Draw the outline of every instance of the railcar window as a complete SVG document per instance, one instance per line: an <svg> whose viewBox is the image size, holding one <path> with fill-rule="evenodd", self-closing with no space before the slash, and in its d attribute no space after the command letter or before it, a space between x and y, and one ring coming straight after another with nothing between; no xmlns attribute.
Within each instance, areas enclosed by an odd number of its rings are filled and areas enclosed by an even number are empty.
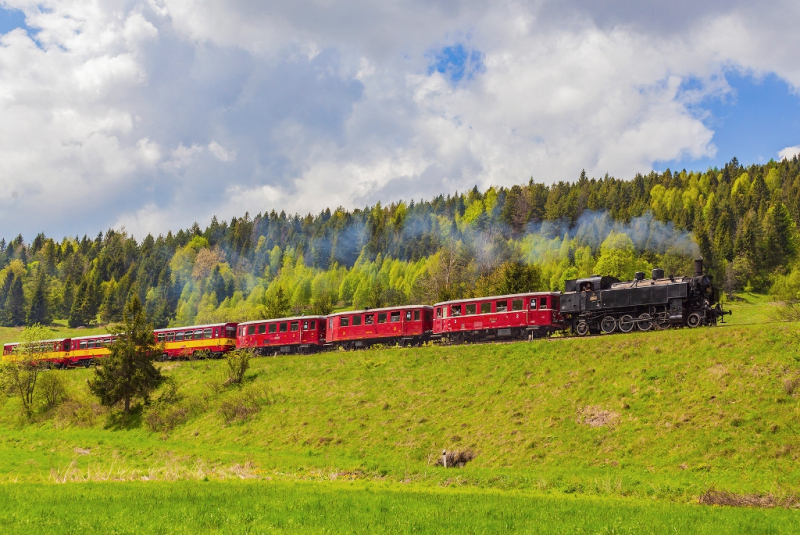
<svg viewBox="0 0 800 535"><path fill-rule="evenodd" d="M265 334L266 332L266 324L259 324L257 330L258 334Z"/></svg>
<svg viewBox="0 0 800 535"><path fill-rule="evenodd" d="M397 312L392 312L391 314L390 321L394 323L395 322L400 322L401 314L398 310Z"/></svg>
<svg viewBox="0 0 800 535"><path fill-rule="evenodd" d="M168 342L172 342L174 339L174 334L173 332L169 332L166 336L166 341Z"/></svg>
<svg viewBox="0 0 800 535"><path fill-rule="evenodd" d="M203 338L203 330L201 329L199 330L195 330L194 333L194 338L195 340L199 340Z"/></svg>
<svg viewBox="0 0 800 535"><path fill-rule="evenodd" d="M247 334L250 335L254 335L255 333L255 325L250 325L248 326L247 327Z"/></svg>
<svg viewBox="0 0 800 535"><path fill-rule="evenodd" d="M547 299L543 297L541 298L540 299L540 309L544 309L548 308L547 305Z"/></svg>
<svg viewBox="0 0 800 535"><path fill-rule="evenodd" d="M158 333L157 335L157 339L159 343L160 343L164 342L165 338L165 333Z"/></svg>
<svg viewBox="0 0 800 535"><path fill-rule="evenodd" d="M340 316L340 327L345 327L349 326L349 317L342 316L341 318Z"/></svg>
<svg viewBox="0 0 800 535"><path fill-rule="evenodd" d="M86 348L89 349L93 349L94 347L94 341L92 340L88 340L87 343Z"/></svg>
<svg viewBox="0 0 800 535"><path fill-rule="evenodd" d="M536 310L537 308L537 299L535 298L531 298L530 301L529 306L530 310Z"/></svg>
<svg viewBox="0 0 800 535"><path fill-rule="evenodd" d="M303 323L302 330L304 331L308 331L309 329L309 325L308 321L304 321Z"/></svg>
<svg viewBox="0 0 800 535"><path fill-rule="evenodd" d="M192 340L196 338L193 335L193 331L185 331L184 340Z"/></svg>
<svg viewBox="0 0 800 535"><path fill-rule="evenodd" d="M271 323L270 325L269 323L268 332L271 334L273 334L277 332L277 324L275 323Z"/></svg>
<svg viewBox="0 0 800 535"><path fill-rule="evenodd" d="M225 328L228 337L233 338L231 337L235 337L235 327L229 326Z"/></svg>
<svg viewBox="0 0 800 535"><path fill-rule="evenodd" d="M492 312L491 308L491 302L482 302L481 305L481 314L488 314Z"/></svg>
<svg viewBox="0 0 800 535"><path fill-rule="evenodd" d="M419 321L420 319L420 312L419 310L415 310L414 313L414 321Z"/></svg>
<svg viewBox="0 0 800 535"><path fill-rule="evenodd" d="M216 328L214 330L214 338L218 338L219 336L219 330L220 329Z"/></svg>
<svg viewBox="0 0 800 535"><path fill-rule="evenodd" d="M317 321L311 321L310 324L310 330L316 330Z"/></svg>
<svg viewBox="0 0 800 535"><path fill-rule="evenodd" d="M426 310L425 313L425 321L429 322L432 321L432 311Z"/></svg>
<svg viewBox="0 0 800 535"><path fill-rule="evenodd" d="M210 328L206 328L208 329L204 329L203 334L203 338L206 339L211 339L212 337L212 329Z"/></svg>
<svg viewBox="0 0 800 535"><path fill-rule="evenodd" d="M412 316L412 312L409 310L410 311L406 311L406 321L411 321Z"/></svg>
<svg viewBox="0 0 800 535"><path fill-rule="evenodd" d="M514 299L516 300L512 300L512 310L515 311L519 311L523 310L523 300L521 299Z"/></svg>
<svg viewBox="0 0 800 535"><path fill-rule="evenodd" d="M503 300L501 301L497 301L496 304L496 312L507 312L508 308L508 302L507 300Z"/></svg>
<svg viewBox="0 0 800 535"><path fill-rule="evenodd" d="M184 340L184 333L182 332L176 332L175 335L175 341L178 342L179 342Z"/></svg>
<svg viewBox="0 0 800 535"><path fill-rule="evenodd" d="M281 323L280 324L279 332L287 332L288 328L288 324L285 322Z"/></svg>
<svg viewBox="0 0 800 535"><path fill-rule="evenodd" d="M362 322L362 316L360 315L356 315L352 316L352 325L355 326L360 326Z"/></svg>
<svg viewBox="0 0 800 535"><path fill-rule="evenodd" d="M365 315L365 325L373 325L374 323L374 314L367 314L369 315Z"/></svg>
<svg viewBox="0 0 800 535"><path fill-rule="evenodd" d="M378 316L378 323L381 324L386 323L387 319L387 314L385 313L379 313Z"/></svg>
<svg viewBox="0 0 800 535"><path fill-rule="evenodd" d="M293 321L292 323L291 321L290 330L293 332L298 331L299 329L299 322L297 321Z"/></svg>
<svg viewBox="0 0 800 535"><path fill-rule="evenodd" d="M468 315L472 315L476 314L477 307L474 303L472 304L467 304L466 306L466 310L465 314Z"/></svg>
<svg viewBox="0 0 800 535"><path fill-rule="evenodd" d="M112 345L113 341L113 340L109 338L109 339L104 340L104 344L106 347L110 347Z"/></svg>
<svg viewBox="0 0 800 535"><path fill-rule="evenodd" d="M461 316L462 309L462 305L451 305L451 311L450 309L451 315L452 317L456 317Z"/></svg>
<svg viewBox="0 0 800 535"><path fill-rule="evenodd" d="M443 308L439 307L437 308L436 309L436 315L437 319L442 317L442 309Z"/></svg>
<svg viewBox="0 0 800 535"><path fill-rule="evenodd" d="M87 349L87 342L85 341L80 341L79 346L80 349Z"/></svg>

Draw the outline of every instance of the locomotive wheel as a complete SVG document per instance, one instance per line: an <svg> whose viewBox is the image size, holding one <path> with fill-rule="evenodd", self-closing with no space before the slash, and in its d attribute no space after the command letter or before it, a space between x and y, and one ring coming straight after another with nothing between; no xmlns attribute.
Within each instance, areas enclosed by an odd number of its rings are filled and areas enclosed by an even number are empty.
<svg viewBox="0 0 800 535"><path fill-rule="evenodd" d="M642 313L638 319L637 325L640 331L648 331L653 327L652 321L652 317L647 313Z"/></svg>
<svg viewBox="0 0 800 535"><path fill-rule="evenodd" d="M618 324L619 330L624 333L627 333L633 330L635 326L634 318L630 315L625 315L620 318Z"/></svg>
<svg viewBox="0 0 800 535"><path fill-rule="evenodd" d="M702 318L700 314L695 312L690 314L687 319L687 323L688 327L693 328L700 326L702 323Z"/></svg>
<svg viewBox="0 0 800 535"><path fill-rule="evenodd" d="M603 333L608 334L613 333L616 328L617 324L615 319L611 316L605 316L601 323L601 329Z"/></svg>
<svg viewBox="0 0 800 535"><path fill-rule="evenodd" d="M671 325L668 317L664 316L658 316L654 321L654 325L657 329L662 330L669 329Z"/></svg>
<svg viewBox="0 0 800 535"><path fill-rule="evenodd" d="M588 334L589 330L589 326L587 322L582 320L583 321L580 321L576 324L575 329L576 334L580 336L584 336Z"/></svg>

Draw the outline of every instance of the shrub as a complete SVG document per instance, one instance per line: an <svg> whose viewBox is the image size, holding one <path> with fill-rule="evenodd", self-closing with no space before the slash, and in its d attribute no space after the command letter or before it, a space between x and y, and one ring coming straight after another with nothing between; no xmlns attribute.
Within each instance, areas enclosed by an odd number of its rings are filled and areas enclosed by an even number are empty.
<svg viewBox="0 0 800 535"><path fill-rule="evenodd" d="M238 349L227 353L228 378L225 384L241 384L248 369L249 369L250 361L253 355L253 351L250 349Z"/></svg>
<svg viewBox="0 0 800 535"><path fill-rule="evenodd" d="M99 417L108 413L107 409L95 401L82 398L68 399L60 405L56 414L56 425L66 425L78 427L90 427L94 425Z"/></svg>
<svg viewBox="0 0 800 535"><path fill-rule="evenodd" d="M166 433L171 431L176 427L186 422L191 415L191 411L188 407L180 405L176 406L171 406L163 404L156 404L147 408L143 417L144 425L152 432L161 432Z"/></svg>
<svg viewBox="0 0 800 535"><path fill-rule="evenodd" d="M61 374L58 372L50 371L43 374L36 385L43 408L47 410L57 406L67 399L67 392Z"/></svg>
<svg viewBox="0 0 800 535"><path fill-rule="evenodd" d="M227 398L221 402L218 411L227 424L246 421L261 410L262 406L270 405L275 402L269 389L265 387L260 388L252 387Z"/></svg>

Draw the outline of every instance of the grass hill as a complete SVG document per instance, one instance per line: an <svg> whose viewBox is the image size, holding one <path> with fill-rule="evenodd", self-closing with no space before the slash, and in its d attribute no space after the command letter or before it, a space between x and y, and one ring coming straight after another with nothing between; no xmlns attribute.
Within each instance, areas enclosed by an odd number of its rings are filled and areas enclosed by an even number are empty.
<svg viewBox="0 0 800 535"><path fill-rule="evenodd" d="M519 343L340 352L308 356L254 359L244 387L224 387L225 361L166 363L163 370L173 378L178 390L163 387L150 406L128 418L101 409L86 392L86 381L93 370L58 371L67 382L71 400L27 423L21 421L15 399L7 399L0 413L0 483L212 480L232 483L231 492L251 493L233 480L268 481L300 501L328 493L329 485L368 485L379 485L380 492L437 492L442 488L469 494L511 490L543 497L584 496L589 511L593 499L608 497L623 510L653 498L670 504L693 503L709 491L766 497L769 503L796 504L800 489L800 427L800 352L797 344L799 323L752 323L709 328ZM463 468L445 469L434 465L442 450L471 450L477 456ZM87 501L138 489L155 502L166 487L118 484ZM763 302L757 306L742 304L733 316L744 323L765 314ZM321 507L334 518L345 513L326 501ZM376 495L363 502L379 512ZM5 499L14 500L25 486L14 488ZM526 516L517 526L545 520ZM771 519L797 519L787 511ZM427 500L403 494L410 504ZM301 486L310 481L326 483L321 487ZM78 487L88 495L98 487ZM43 497L53 492L36 487ZM494 532L491 521L483 529Z"/></svg>

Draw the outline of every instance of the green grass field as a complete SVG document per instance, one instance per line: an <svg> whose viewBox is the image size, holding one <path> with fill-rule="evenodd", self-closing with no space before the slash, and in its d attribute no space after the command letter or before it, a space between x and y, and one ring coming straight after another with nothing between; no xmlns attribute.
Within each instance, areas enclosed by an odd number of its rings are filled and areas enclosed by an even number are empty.
<svg viewBox="0 0 800 535"><path fill-rule="evenodd" d="M37 413L31 423L22 418L15 398L0 402L0 483L3 492L0 523L19 531L43 531L190 532L198 531L265 532L503 532L615 533L670 532L787 533L800 524L795 508L749 509L696 505L700 496L710 490L764 497L792 505L800 494L800 351L797 344L800 323L761 323L773 305L757 296L737 304L728 325L713 328L504 344L379 350L254 359L244 387L223 386L225 361L165 362L163 370L179 384L176 401L156 403L127 417L99 406L88 394L85 383L94 370L51 371L66 379L72 399L55 409ZM443 450L472 450L477 456L463 468L447 469L434 465ZM139 518L130 507L135 502L149 514Z"/></svg>

